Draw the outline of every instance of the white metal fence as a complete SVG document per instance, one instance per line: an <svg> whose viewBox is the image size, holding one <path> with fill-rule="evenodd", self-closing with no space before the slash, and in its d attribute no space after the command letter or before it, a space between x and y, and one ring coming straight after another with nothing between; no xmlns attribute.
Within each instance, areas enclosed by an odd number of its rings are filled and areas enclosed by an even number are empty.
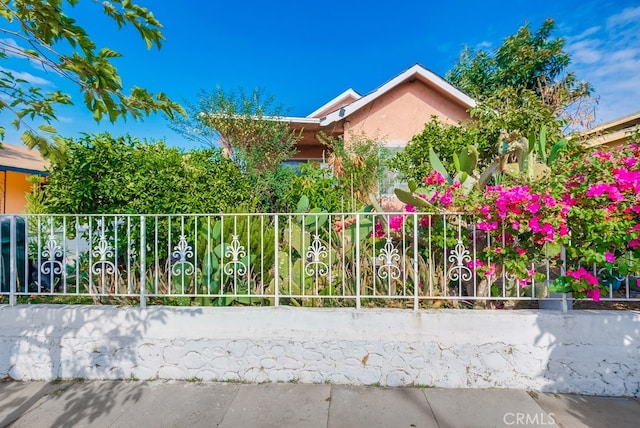
<svg viewBox="0 0 640 428"><path fill-rule="evenodd" d="M566 262L562 249L551 244L518 242L519 258L510 259L503 253L514 243L478 230L472 217L466 214L382 213L351 213L176 215L32 215L0 217L0 240L2 244L1 295L11 303L49 301L64 303L91 301L118 304L149 304L347 306L428 307L435 304L482 303L547 298L547 284L563 273ZM635 276L618 277L596 266L589 266L608 288L603 300L640 300Z"/></svg>

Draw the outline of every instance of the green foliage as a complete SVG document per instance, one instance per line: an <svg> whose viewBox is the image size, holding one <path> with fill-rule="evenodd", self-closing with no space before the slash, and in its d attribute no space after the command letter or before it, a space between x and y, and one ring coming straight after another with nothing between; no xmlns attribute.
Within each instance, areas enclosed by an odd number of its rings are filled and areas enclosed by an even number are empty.
<svg viewBox="0 0 640 428"><path fill-rule="evenodd" d="M547 140L547 129L544 124L537 135L532 134L529 138L522 137L519 132L515 131L510 134L503 132L501 134L501 142L499 150L497 163L501 166L499 172L504 172L517 179L528 182L540 179L551 172L551 167L562 153L566 151L568 144L568 140L562 139L554 143ZM551 148L549 156L547 156L547 149L548 144ZM509 161L516 161L512 163L506 163Z"/></svg>
<svg viewBox="0 0 640 428"><path fill-rule="evenodd" d="M552 33L555 27L554 19L547 19L533 34L528 23L518 29L517 33L506 38L501 46L491 54L481 50L477 52L467 47L462 53L458 62L447 74L446 79L473 97L483 101L493 96L496 92L506 88L512 88L518 90L532 91L544 104L550 107L553 114L558 114L571 104L590 95L593 89L588 83L576 80L574 73L566 73L566 69L570 63L570 55L564 51L565 40L561 38L552 38Z"/></svg>
<svg viewBox="0 0 640 428"><path fill-rule="evenodd" d="M593 88L589 83L577 80L573 73L567 73L566 69L570 63L570 55L564 51L565 39L551 37L556 23L551 19L547 19L536 32L532 32L528 24L520 27L517 33L506 38L501 46L491 53L466 48L462 53L457 64L446 74L447 80L479 101L479 105L471 110L472 116L478 119L475 123L481 132L486 134L490 141L496 142L502 129L510 132L518 130L525 136L538 131L543 125L547 126L550 135L556 135L567 122L573 125L585 125L593 120L592 108L595 100L592 96Z"/></svg>
<svg viewBox="0 0 640 428"><path fill-rule="evenodd" d="M488 140L477 128L444 124L434 116L425 125L423 132L413 137L403 152L398 153L388 161L389 167L399 172L401 179L420 181L434 169L430 162L430 149L437 153L445 169L449 171L454 170L454 156L471 145L477 147L478 151L479 163L484 164L491 158L492 148Z"/></svg>
<svg viewBox="0 0 640 428"><path fill-rule="evenodd" d="M470 110L471 116L476 119L468 125L483 135L493 144L500 140L500 133L504 130L510 132L517 131L524 136L536 133L543 127L547 127L549 135L560 135L562 130L562 122L554 115L554 111L539 98L535 92L528 89L507 87L498 89L489 95L479 104Z"/></svg>
<svg viewBox="0 0 640 428"><path fill-rule="evenodd" d="M35 65L51 70L77 84L83 94L85 106L93 113L95 120L99 121L106 117L112 122L128 116L138 119L162 111L171 117L176 113L185 113L180 105L173 102L163 93L153 94L142 88L134 86L128 94L124 92L121 78L111 61L121 55L108 47L98 48L86 32L68 13L79 0L13 0L1 3L0 15L5 25L0 30L10 38L0 42L0 60L7 60L10 56L25 59L24 65L30 69ZM0 92L4 101L0 101L0 113L5 112L15 117L11 122L16 129L27 128L21 139L28 147L38 147L46 158L62 142L55 128L49 124L56 122L56 107L73 103L70 96L59 91L45 92L39 86L19 77L20 73L6 68L0 71ZM160 47L163 37L160 24L150 11L127 0L114 0L102 3L102 12L117 23L119 28L129 25L137 29L148 48ZM24 119L42 121L46 123L37 129ZM0 126L0 138L4 137L4 128Z"/></svg>
<svg viewBox="0 0 640 428"><path fill-rule="evenodd" d="M298 175L294 169L289 166L283 166L276 171L263 174L266 190L254 195L256 199L256 206L261 212L268 213L286 213L294 211L296 203L300 197L302 193L295 188L298 181Z"/></svg>
<svg viewBox="0 0 640 428"><path fill-rule="evenodd" d="M567 257L588 267L592 262L600 266L604 265L603 254L609 252L615 256L616 269L625 275L630 269L630 264L636 265L633 269L637 271L637 261L640 256L640 247L638 237L640 230L640 206L637 195L640 159L640 150L634 143L605 152L595 149L585 155L584 150L570 152L568 161L557 163L554 167L549 186L570 201L572 205L568 218L571 229L572 244L567 250Z"/></svg>
<svg viewBox="0 0 640 428"><path fill-rule="evenodd" d="M199 240L202 247L197 254L204 254L201 264L202 268L199 277L198 291L202 294L213 294L219 296L213 297L197 297L197 304L205 306L226 306L234 304L249 305L260 303L267 303L262 298L250 295L254 293L260 294L260 290L254 287L264 279L275 263L274 229L268 218L262 217L253 217L247 216L222 217L213 221L209 219L200 219ZM229 254L234 250L234 236L238 239L237 243L247 249L237 261L230 260Z"/></svg>
<svg viewBox="0 0 640 428"><path fill-rule="evenodd" d="M334 177L338 180L338 187L341 195L349 195L344 209L354 211L368 203L370 194L377 188L379 178L386 168L386 158L381 142L374 138L369 137L364 134L350 134L348 142L341 138L331 138L321 133L320 139L323 144L327 146L331 153L328 160L328 164Z"/></svg>
<svg viewBox="0 0 640 428"><path fill-rule="evenodd" d="M220 88L211 92L201 91L198 104L187 104L187 117L175 117L171 122L171 127L189 139L211 146L222 145L226 153L247 172L259 174L277 171L281 163L295 154L295 145L300 136L290 128L288 122L282 120L284 112L283 106L275 104L275 98L266 94L258 88L247 94L242 88L228 92Z"/></svg>
<svg viewBox="0 0 640 428"><path fill-rule="evenodd" d="M47 185L43 189L47 211L53 213L164 213L208 213L223 212L249 200L251 186L234 163L222 156L219 150L212 149L189 152L185 154L174 148L170 148L161 143L143 143L129 136L113 138L108 134L87 135L77 141L70 139L65 140L69 155L65 162L52 162Z"/></svg>
<svg viewBox="0 0 640 428"><path fill-rule="evenodd" d="M301 164L299 173L293 181L291 187L287 193L287 199L290 201L297 201L304 197L308 198L310 206L321 208L325 212L343 212L348 210L349 202L348 189L340 185L340 180L333 175L330 170L316 163ZM290 210L294 212L297 210Z"/></svg>

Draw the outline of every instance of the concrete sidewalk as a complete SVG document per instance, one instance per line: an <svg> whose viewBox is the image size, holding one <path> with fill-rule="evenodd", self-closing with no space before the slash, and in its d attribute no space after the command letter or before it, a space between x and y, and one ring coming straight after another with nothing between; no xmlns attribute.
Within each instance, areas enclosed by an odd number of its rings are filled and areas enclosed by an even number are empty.
<svg viewBox="0 0 640 428"><path fill-rule="evenodd" d="M37 428L46 427L316 427L518 427L522 426L563 427L637 427L640 420L640 399L578 396L526 392L521 390L359 387L338 385L278 384L246 384L203 382L163 381L143 382L131 381L25 382L0 381L0 426Z"/></svg>

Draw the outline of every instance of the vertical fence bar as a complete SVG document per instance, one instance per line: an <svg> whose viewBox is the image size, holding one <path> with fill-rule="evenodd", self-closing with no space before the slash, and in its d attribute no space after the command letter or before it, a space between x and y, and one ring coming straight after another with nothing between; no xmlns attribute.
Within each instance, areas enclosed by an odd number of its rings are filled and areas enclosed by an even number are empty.
<svg viewBox="0 0 640 428"><path fill-rule="evenodd" d="M414 224L413 239L413 249L414 255L413 259L414 269L414 312L418 310L419 303L420 281L419 273L418 256L418 217L416 211L413 214L414 219L413 224Z"/></svg>
<svg viewBox="0 0 640 428"><path fill-rule="evenodd" d="M10 274L10 293L9 300L10 306L15 306L17 303L17 297L16 293L17 283L17 274L16 270L17 266L17 237L16 216L10 216L10 264L9 268Z"/></svg>
<svg viewBox="0 0 640 428"><path fill-rule="evenodd" d="M28 246L29 238L29 233L28 235L29 227L29 223L32 219L28 216L26 216L24 225L25 229L25 242L22 254L24 261L24 275L23 288L24 292L28 292L29 290L30 274L30 270L28 265L29 263L29 244Z"/></svg>
<svg viewBox="0 0 640 428"><path fill-rule="evenodd" d="M276 213L274 216L274 227L275 231L274 236L275 258L274 275L274 295L275 293L274 302L274 306L277 307L279 306L279 262L280 264L279 255L279 217Z"/></svg>
<svg viewBox="0 0 640 428"><path fill-rule="evenodd" d="M360 216L359 212L356 216L356 237L355 241L356 245L356 253L355 257L356 261L355 265L356 271L356 309L361 309L361 280L360 276L361 272L360 269Z"/></svg>
<svg viewBox="0 0 640 428"><path fill-rule="evenodd" d="M140 308L146 308L146 299L145 295L146 289L146 228L146 223L145 216L140 216Z"/></svg>

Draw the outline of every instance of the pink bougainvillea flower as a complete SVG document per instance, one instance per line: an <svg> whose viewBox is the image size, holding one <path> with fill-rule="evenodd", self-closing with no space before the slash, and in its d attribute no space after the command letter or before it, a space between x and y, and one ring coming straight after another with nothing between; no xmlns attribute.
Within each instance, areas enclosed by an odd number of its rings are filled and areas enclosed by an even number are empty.
<svg viewBox="0 0 640 428"><path fill-rule="evenodd" d="M392 216L388 218L389 226L389 227L396 232L400 231L403 225L404 221L404 217L402 216Z"/></svg>
<svg viewBox="0 0 640 428"><path fill-rule="evenodd" d="M407 212L416 212L416 210L414 206L407 204L406 206L405 204L404 210Z"/></svg>
<svg viewBox="0 0 640 428"><path fill-rule="evenodd" d="M424 179L425 184L430 185L440 185L444 183L445 182L445 178L438 172L434 170L426 177Z"/></svg>
<svg viewBox="0 0 640 428"><path fill-rule="evenodd" d="M601 297L600 289L598 288L594 289L590 289L586 290L586 294L588 298L592 298L594 302L599 302Z"/></svg>
<svg viewBox="0 0 640 428"><path fill-rule="evenodd" d="M613 253L609 252L608 252L604 254L605 260L610 263L612 263L615 261L615 257Z"/></svg>
<svg viewBox="0 0 640 428"><path fill-rule="evenodd" d="M593 275L585 271L585 274L583 274L583 279L586 280L589 285L597 285L598 283L598 279Z"/></svg>
<svg viewBox="0 0 640 428"><path fill-rule="evenodd" d="M490 231L497 230L498 228L498 221L488 222L480 221L482 222L478 222L477 227L480 230L486 231Z"/></svg>
<svg viewBox="0 0 640 428"><path fill-rule="evenodd" d="M486 266L486 264L480 260L478 259L474 259L476 260L469 260L467 263L467 267L469 267L471 269L482 267Z"/></svg>
<svg viewBox="0 0 640 428"><path fill-rule="evenodd" d="M636 224L627 230L627 233L631 233L635 231L640 231L640 224Z"/></svg>
<svg viewBox="0 0 640 428"><path fill-rule="evenodd" d="M626 167L631 168L636 165L637 161L637 159L633 157L626 157L623 161Z"/></svg>
<svg viewBox="0 0 640 428"><path fill-rule="evenodd" d="M519 247L517 249L516 247L516 251L519 255L523 256L522 255L526 254L526 251L523 249Z"/></svg>
<svg viewBox="0 0 640 428"><path fill-rule="evenodd" d="M533 214L537 213L540 209L540 204L536 202L531 203L526 205L526 210Z"/></svg>
<svg viewBox="0 0 640 428"><path fill-rule="evenodd" d="M542 199L543 202L547 207L552 208L557 204L557 201L552 197L548 195L544 195Z"/></svg>
<svg viewBox="0 0 640 428"><path fill-rule="evenodd" d="M569 231L567 226L565 223L561 223L558 229L558 235L561 236L567 236Z"/></svg>
<svg viewBox="0 0 640 428"><path fill-rule="evenodd" d="M380 239L384 237L385 236L385 232L383 224L380 222L376 222L373 233L375 238Z"/></svg>
<svg viewBox="0 0 640 428"><path fill-rule="evenodd" d="M580 274L579 276L578 272L571 270L567 270L566 273L566 275L572 277L576 279L580 279Z"/></svg>
<svg viewBox="0 0 640 428"><path fill-rule="evenodd" d="M597 157L606 160L610 160L611 158L611 153L609 152L603 152L597 151L599 152L595 152L591 155L594 157ZM587 160L585 160L585 163L589 163L587 158Z"/></svg>
<svg viewBox="0 0 640 428"><path fill-rule="evenodd" d="M445 207L447 207L452 204L453 200L453 197L450 189L445 190L445 194L440 197L440 203Z"/></svg>
<svg viewBox="0 0 640 428"><path fill-rule="evenodd" d="M590 285L598 285L598 280L595 276L588 272L585 268L581 266L576 271L568 270L566 271L566 275L574 278L580 281L586 281Z"/></svg>

